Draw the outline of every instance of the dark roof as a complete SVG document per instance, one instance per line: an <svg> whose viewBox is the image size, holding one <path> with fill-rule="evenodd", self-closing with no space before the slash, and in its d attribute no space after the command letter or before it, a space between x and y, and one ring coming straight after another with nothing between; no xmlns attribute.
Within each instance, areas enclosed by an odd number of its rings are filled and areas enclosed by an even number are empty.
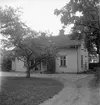
<svg viewBox="0 0 100 105"><path fill-rule="evenodd" d="M81 45L81 41L77 40L71 40L69 36L70 35L60 35L58 36L53 36L52 39L53 43L54 43L59 46L63 47L72 46L77 46Z"/></svg>
<svg viewBox="0 0 100 105"><path fill-rule="evenodd" d="M60 48L69 48L73 47L71 48L78 46L82 45L81 44L81 41L77 40L71 40L69 36L70 35L57 35L59 36L54 36L42 38L37 37L39 38L33 38L32 41L33 41L32 44L37 44L44 45L49 45L50 43L48 42L51 42L57 46ZM14 50L17 49L19 48L14 48ZM51 38L51 41L50 40ZM34 46L35 45L33 45L33 46Z"/></svg>
<svg viewBox="0 0 100 105"><path fill-rule="evenodd" d="M82 41L79 41L79 40L72 40L70 39L69 35L58 35L58 36L51 36L51 37L46 37L46 38L36 38L34 40L35 43L39 43L44 45L48 45L49 44L49 42L51 42L60 48L67 48L67 47L70 48L70 47L76 47L76 46L80 46ZM50 40L51 40L51 41ZM48 42L49 41L49 42Z"/></svg>

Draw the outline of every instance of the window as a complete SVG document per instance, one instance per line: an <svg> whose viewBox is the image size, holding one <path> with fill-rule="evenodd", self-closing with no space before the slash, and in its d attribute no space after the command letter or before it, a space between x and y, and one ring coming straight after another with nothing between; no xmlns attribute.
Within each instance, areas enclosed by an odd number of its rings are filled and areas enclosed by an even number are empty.
<svg viewBox="0 0 100 105"><path fill-rule="evenodd" d="M87 61L87 56L85 56L85 61Z"/></svg>
<svg viewBox="0 0 100 105"><path fill-rule="evenodd" d="M81 50L84 50L84 44L81 44Z"/></svg>
<svg viewBox="0 0 100 105"><path fill-rule="evenodd" d="M81 55L81 68L83 68L83 55Z"/></svg>
<svg viewBox="0 0 100 105"><path fill-rule="evenodd" d="M66 66L66 56L61 56L60 59L60 66L62 66L62 67Z"/></svg>
<svg viewBox="0 0 100 105"><path fill-rule="evenodd" d="M85 70L87 70L87 62L85 60Z"/></svg>

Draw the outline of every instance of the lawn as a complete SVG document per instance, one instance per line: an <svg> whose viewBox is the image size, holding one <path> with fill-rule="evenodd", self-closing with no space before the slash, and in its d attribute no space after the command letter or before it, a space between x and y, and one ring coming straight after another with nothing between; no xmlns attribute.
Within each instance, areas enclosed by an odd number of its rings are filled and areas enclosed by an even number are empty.
<svg viewBox="0 0 100 105"><path fill-rule="evenodd" d="M37 78L30 78L30 79L23 77L4 77L6 78L2 78L1 84L0 89L1 87L0 98L0 105L38 105L48 99L53 97L56 94L63 88L63 84L62 84L59 82L55 80L51 79L47 78L49 79L41 78L43 79Z"/></svg>

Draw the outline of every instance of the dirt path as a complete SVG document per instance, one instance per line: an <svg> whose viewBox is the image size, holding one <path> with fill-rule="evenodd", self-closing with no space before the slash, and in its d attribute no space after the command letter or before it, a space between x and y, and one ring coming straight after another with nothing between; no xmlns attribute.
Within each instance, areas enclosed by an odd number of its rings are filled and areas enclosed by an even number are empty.
<svg viewBox="0 0 100 105"><path fill-rule="evenodd" d="M45 102L39 105L96 105L96 104L90 104L91 101L89 100L93 100L90 98L94 95L90 94L92 93L90 89L91 86L89 85L88 87L88 83L92 80L90 79L94 76L87 76L83 78L79 78L79 76L77 79L77 75L75 78L74 75L71 79L70 77L64 78L64 76L62 76L65 80L62 82L65 82L65 88L58 94L51 99L46 101L47 102ZM62 80L61 77L59 78ZM98 103L97 105L100 105Z"/></svg>
<svg viewBox="0 0 100 105"><path fill-rule="evenodd" d="M94 76L87 76L87 77L80 79L79 79L75 81L66 81L66 83L65 87L58 95L54 96L54 98L50 100L45 103L41 104L42 105L100 105L100 92L98 87L95 87L95 83L93 77Z"/></svg>
<svg viewBox="0 0 100 105"><path fill-rule="evenodd" d="M95 82L93 78L94 77L90 75L84 76L86 75L70 75L66 74L60 75L62 74L52 75L46 75L34 74L31 76L35 77L35 76L37 77L50 78L48 77L52 78L61 79L60 81L64 83L65 83L65 88L58 94L52 98L53 99L48 100L42 104L39 105L100 105L100 86L99 89L96 85L95 87ZM6 74L5 73L2 75L7 76L5 75L10 76L25 76L25 72L24 74L17 74L19 73L15 74L16 73L8 74L10 73Z"/></svg>
<svg viewBox="0 0 100 105"><path fill-rule="evenodd" d="M96 86L95 83L94 79L90 80L92 79L89 77L87 77L81 80L76 81L77 89L77 95L75 99L73 100L72 101L71 103L70 101L70 105L100 105L100 88L99 90L100 87Z"/></svg>

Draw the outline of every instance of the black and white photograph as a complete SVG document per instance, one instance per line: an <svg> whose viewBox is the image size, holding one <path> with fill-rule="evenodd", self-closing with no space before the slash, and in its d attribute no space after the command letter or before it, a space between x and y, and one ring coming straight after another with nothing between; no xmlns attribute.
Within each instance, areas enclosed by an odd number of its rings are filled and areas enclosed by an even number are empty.
<svg viewBox="0 0 100 105"><path fill-rule="evenodd" d="M100 105L100 0L0 0L0 105Z"/></svg>

